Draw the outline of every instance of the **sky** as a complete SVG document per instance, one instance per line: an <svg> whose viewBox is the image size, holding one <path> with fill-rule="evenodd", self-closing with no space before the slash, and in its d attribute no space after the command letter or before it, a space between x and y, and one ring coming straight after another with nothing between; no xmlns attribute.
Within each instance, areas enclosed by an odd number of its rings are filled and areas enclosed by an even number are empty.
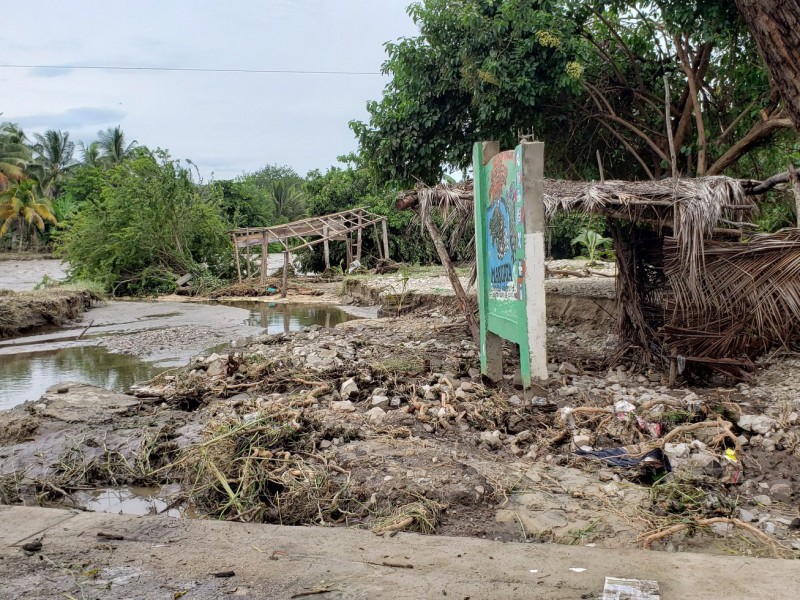
<svg viewBox="0 0 800 600"><path fill-rule="evenodd" d="M336 157L356 150L357 144L347 122L367 119L366 102L379 99L388 79L380 74L360 75L193 72L91 69L7 68L2 65L50 65L275 70L379 72L386 55L383 43L418 33L405 8L412 0L169 0L78 0L74 2L36 0L14 5L14 27L0 28L0 121L18 122L28 135L50 129L69 130L71 140L93 141L98 130L120 125L129 140L169 150L173 157L193 161L204 179L229 179L269 164L290 165L302 175L313 169L325 170L336 163Z"/></svg>

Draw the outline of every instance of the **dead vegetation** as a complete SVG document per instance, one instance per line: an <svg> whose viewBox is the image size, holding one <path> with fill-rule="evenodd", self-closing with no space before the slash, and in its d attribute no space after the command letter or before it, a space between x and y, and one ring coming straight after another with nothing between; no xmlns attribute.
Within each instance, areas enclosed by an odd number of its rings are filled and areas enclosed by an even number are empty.
<svg viewBox="0 0 800 600"><path fill-rule="evenodd" d="M12 337L23 331L48 325L59 326L68 321L75 320L94 303L103 299L101 295L94 290L82 288L58 287L29 292L4 292L0 297L0 338Z"/></svg>

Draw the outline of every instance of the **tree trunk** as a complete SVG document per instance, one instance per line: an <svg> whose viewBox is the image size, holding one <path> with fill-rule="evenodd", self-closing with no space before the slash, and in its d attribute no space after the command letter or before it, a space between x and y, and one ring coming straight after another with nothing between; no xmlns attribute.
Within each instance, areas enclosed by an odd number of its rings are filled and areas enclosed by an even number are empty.
<svg viewBox="0 0 800 600"><path fill-rule="evenodd" d="M783 99L786 110L793 122L796 129L800 132L800 0L735 0L736 6L752 32L770 74Z"/></svg>

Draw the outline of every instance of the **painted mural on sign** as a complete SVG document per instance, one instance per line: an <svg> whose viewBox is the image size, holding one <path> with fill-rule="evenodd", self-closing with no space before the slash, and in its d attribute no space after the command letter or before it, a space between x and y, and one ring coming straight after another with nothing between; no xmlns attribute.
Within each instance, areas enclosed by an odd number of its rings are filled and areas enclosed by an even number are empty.
<svg viewBox="0 0 800 600"><path fill-rule="evenodd" d="M493 299L524 300L524 264L523 239L524 231L522 225L524 223L520 195L521 188L518 163L520 159L517 152L508 151L497 155L492 160L488 200L486 207L486 223L488 271L490 288L489 297ZM509 170L513 174L509 178Z"/></svg>

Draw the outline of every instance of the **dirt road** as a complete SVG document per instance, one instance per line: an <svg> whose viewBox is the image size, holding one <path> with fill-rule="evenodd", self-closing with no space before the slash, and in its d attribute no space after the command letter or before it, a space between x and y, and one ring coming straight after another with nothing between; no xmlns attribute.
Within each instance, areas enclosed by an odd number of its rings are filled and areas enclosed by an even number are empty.
<svg viewBox="0 0 800 600"><path fill-rule="evenodd" d="M485 540L400 533L392 537L344 528L305 528L126 516L21 507L0 507L0 598L42 599L71 597L161 599L186 598L366 598L418 599L423 598L487 599L542 598L553 600L602 597L605 576L656 580L663 599L743 600L796 598L800 575L797 561L712 556L689 553L643 552L637 549L615 550L547 544L502 543ZM28 556L20 546L40 538L42 549Z"/></svg>

